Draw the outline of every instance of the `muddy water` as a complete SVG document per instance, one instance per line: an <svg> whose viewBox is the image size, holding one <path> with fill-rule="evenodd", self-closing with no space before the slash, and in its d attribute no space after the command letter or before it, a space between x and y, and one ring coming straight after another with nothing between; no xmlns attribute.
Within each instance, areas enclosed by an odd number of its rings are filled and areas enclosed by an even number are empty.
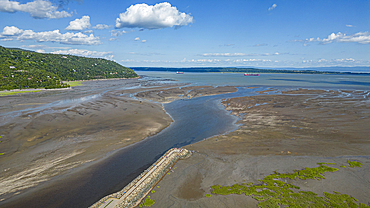
<svg viewBox="0 0 370 208"><path fill-rule="evenodd" d="M211 136L224 133L232 130L236 128L234 124L236 118L229 115L220 104L220 100L224 98L250 95L254 95L256 90L264 90L262 89L248 89L242 88L237 93L198 98L190 100L180 100L165 105L166 111L172 116L175 121L172 125L160 133L132 146L123 149L116 153L100 164L86 168L80 171L61 176L52 183L46 183L14 198L10 201L1 204L1 207L87 207L95 202L104 196L117 191L121 189L157 159L166 151L170 148L184 146L204 139ZM240 82L225 83L225 84L244 85L252 84L255 85L275 85L272 83L280 82L274 86L302 87L347 88L356 88L361 89L369 87L369 77L331 77L334 81L318 81L318 77L308 76L283 77L279 76L269 77L246 83L245 79ZM114 90L115 86L109 86L105 90ZM96 94L87 91L86 95ZM222 86L223 82L217 82ZM309 79L303 80L308 77Z"/></svg>
<svg viewBox="0 0 370 208"><path fill-rule="evenodd" d="M180 100L164 105L166 111L173 117L174 121L171 125L160 133L130 147L125 148L116 153L100 164L86 168L78 172L65 175L52 182L41 185L25 193L11 199L2 207L87 207L106 195L117 191L121 189L162 155L166 151L171 148L184 146L218 134L222 134L237 128L234 124L237 119L229 114L220 103L221 99L232 96L239 96L242 94L255 94L256 89L252 89L242 88L237 93L204 97L188 100Z"/></svg>

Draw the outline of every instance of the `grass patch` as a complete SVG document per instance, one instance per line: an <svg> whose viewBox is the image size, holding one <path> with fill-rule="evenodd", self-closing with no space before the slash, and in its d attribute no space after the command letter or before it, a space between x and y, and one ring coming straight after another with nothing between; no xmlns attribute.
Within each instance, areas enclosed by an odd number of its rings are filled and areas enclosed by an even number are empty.
<svg viewBox="0 0 370 208"><path fill-rule="evenodd" d="M348 160L347 163L348 161L349 167L353 168L356 167L362 167L362 164L361 163L356 161L352 161Z"/></svg>
<svg viewBox="0 0 370 208"><path fill-rule="evenodd" d="M207 198L211 197L211 194L206 194L205 197L209 197Z"/></svg>
<svg viewBox="0 0 370 208"><path fill-rule="evenodd" d="M2 155L4 155L4 153L0 153L0 157Z"/></svg>
<svg viewBox="0 0 370 208"><path fill-rule="evenodd" d="M278 207L282 206L297 207L370 207L370 202L369 206L364 204L357 204L358 200L348 195L337 192L331 193L324 192L324 197L319 197L316 193L309 191L299 191L300 187L294 185L290 183L284 182L280 179L284 179L288 178L294 180L299 180L314 179L318 180L325 179L323 173L328 172L334 172L339 169L326 166L326 164L334 164L332 163L318 163L319 167L310 168L306 168L302 170L296 170L292 173L279 173L275 171L274 174L266 176L263 180L259 180L260 184L247 183L249 184L235 184L231 186L225 186L217 185L211 186L212 190L212 194L226 195L233 194L245 194L246 196L250 196L259 202L257 207Z"/></svg>
<svg viewBox="0 0 370 208"><path fill-rule="evenodd" d="M151 192L152 194L155 193L155 190L152 190Z"/></svg>
<svg viewBox="0 0 370 208"><path fill-rule="evenodd" d="M39 92L42 90L31 90L27 91L8 91L0 92L0 97L3 96L8 96L17 94L26 93Z"/></svg>
<svg viewBox="0 0 370 208"><path fill-rule="evenodd" d="M347 166L343 165L339 167L346 168L346 167Z"/></svg>
<svg viewBox="0 0 370 208"><path fill-rule="evenodd" d="M69 81L67 82L63 82L66 84L70 85L70 87L80 86L84 85L81 83L84 81Z"/></svg>

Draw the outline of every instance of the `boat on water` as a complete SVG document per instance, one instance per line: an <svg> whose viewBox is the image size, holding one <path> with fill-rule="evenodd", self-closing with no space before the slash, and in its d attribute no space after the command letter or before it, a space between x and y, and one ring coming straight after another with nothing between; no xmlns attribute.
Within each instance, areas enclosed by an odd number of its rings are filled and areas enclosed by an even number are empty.
<svg viewBox="0 0 370 208"><path fill-rule="evenodd" d="M251 74L245 73L244 76L259 76L259 74Z"/></svg>
<svg viewBox="0 0 370 208"><path fill-rule="evenodd" d="M177 71L176 74L183 74L183 72L181 72Z"/></svg>

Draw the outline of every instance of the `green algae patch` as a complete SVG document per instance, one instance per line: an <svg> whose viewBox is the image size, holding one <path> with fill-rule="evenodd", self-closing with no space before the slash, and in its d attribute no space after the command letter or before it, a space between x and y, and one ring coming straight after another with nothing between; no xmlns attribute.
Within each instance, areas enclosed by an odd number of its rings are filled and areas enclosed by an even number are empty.
<svg viewBox="0 0 370 208"><path fill-rule="evenodd" d="M152 194L155 193L155 190L152 190L151 192Z"/></svg>
<svg viewBox="0 0 370 208"><path fill-rule="evenodd" d="M209 197L207 198L211 197L211 194L206 194L205 197Z"/></svg>
<svg viewBox="0 0 370 208"><path fill-rule="evenodd" d="M345 165L343 165L339 167L343 168L347 168L346 167Z"/></svg>
<svg viewBox="0 0 370 208"><path fill-rule="evenodd" d="M149 196L144 200L144 204L142 204L146 207L149 207L153 205L153 204L156 202L149 198L151 197Z"/></svg>
<svg viewBox="0 0 370 208"><path fill-rule="evenodd" d="M233 194L244 194L251 197L259 202L257 207L287 207L285 206L294 207L370 207L365 204L357 205L358 200L348 195L335 192L333 194L325 192L323 197L318 196L316 193L309 191L299 191L300 187L294 185L280 180L288 178L294 180L299 180L314 179L318 180L325 179L322 173L329 172L334 172L339 169L326 166L328 164L333 165L333 163L318 163L319 167L310 168L306 168L302 170L296 170L292 173L287 173L283 174L275 171L274 174L269 175L264 178L265 179L259 180L259 184L247 183L249 184L235 184L231 186L225 186L217 185L211 186L212 190L212 194L226 195Z"/></svg>
<svg viewBox="0 0 370 208"><path fill-rule="evenodd" d="M348 166L352 168L357 167L362 167L362 164L361 163L356 161L352 161L348 160L347 163L350 165Z"/></svg>
<svg viewBox="0 0 370 208"><path fill-rule="evenodd" d="M4 153L0 153L0 157L2 155L4 155Z"/></svg>

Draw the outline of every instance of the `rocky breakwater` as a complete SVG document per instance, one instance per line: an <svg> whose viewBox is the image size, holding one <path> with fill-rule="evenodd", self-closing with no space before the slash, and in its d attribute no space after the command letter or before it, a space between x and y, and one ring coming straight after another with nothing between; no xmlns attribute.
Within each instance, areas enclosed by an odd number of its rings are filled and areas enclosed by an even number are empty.
<svg viewBox="0 0 370 208"><path fill-rule="evenodd" d="M122 207L128 208L137 206L141 201L172 167L179 159L185 159L191 156L191 152L189 150L180 148L173 148L169 150L151 166L142 173L130 183L120 191L107 196L103 198L91 206L89 208L124 208Z"/></svg>

